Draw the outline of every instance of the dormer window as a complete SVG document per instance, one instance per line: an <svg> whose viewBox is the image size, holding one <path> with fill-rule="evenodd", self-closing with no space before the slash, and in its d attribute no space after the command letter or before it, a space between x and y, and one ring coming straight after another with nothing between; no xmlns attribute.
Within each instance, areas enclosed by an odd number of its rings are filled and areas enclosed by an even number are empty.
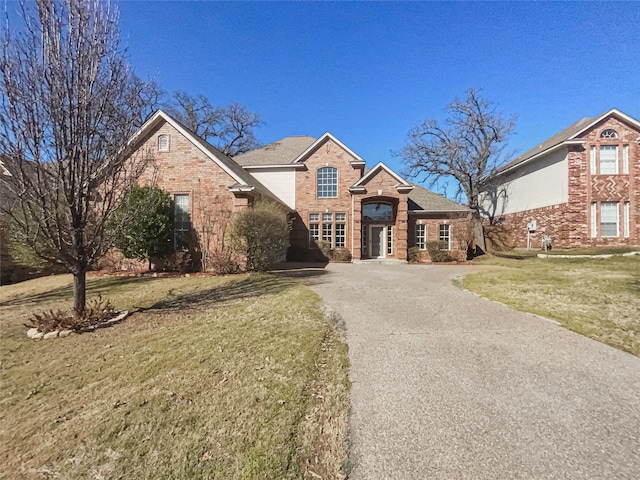
<svg viewBox="0 0 640 480"><path fill-rule="evenodd" d="M158 151L161 152L168 152L170 147L170 136L168 135L160 135L158 138Z"/></svg>
<svg viewBox="0 0 640 480"><path fill-rule="evenodd" d="M618 136L617 132L615 130L611 129L607 129L603 131L602 131L600 135L600 138L607 139L617 138Z"/></svg>

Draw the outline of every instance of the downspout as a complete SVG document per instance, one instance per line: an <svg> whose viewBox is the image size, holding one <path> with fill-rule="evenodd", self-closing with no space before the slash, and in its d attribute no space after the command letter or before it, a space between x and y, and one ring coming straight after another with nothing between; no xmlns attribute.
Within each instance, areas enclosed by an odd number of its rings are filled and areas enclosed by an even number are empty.
<svg viewBox="0 0 640 480"><path fill-rule="evenodd" d="M355 225L354 214L354 196L352 192L351 195L351 222L352 226L351 233L351 247L352 261L353 263L354 255L354 236L355 232L354 229Z"/></svg>

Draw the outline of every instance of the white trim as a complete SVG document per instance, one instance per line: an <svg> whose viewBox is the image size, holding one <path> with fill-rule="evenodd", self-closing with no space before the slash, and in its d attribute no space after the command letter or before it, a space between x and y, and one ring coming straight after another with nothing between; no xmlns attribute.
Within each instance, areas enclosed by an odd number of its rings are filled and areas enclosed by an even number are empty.
<svg viewBox="0 0 640 480"><path fill-rule="evenodd" d="M622 144L622 174L629 174L629 146L628 144L624 144L623 146Z"/></svg>
<svg viewBox="0 0 640 480"><path fill-rule="evenodd" d="M359 162L366 162L361 157L354 152L348 147L329 132L326 132L312 144L297 157L291 164L301 163L309 156L320 146L327 140L330 139L352 156Z"/></svg>
<svg viewBox="0 0 640 480"><path fill-rule="evenodd" d="M625 238L629 238L630 234L630 202L626 200L623 204L623 237Z"/></svg>
<svg viewBox="0 0 640 480"><path fill-rule="evenodd" d="M590 228L591 238L597 238L598 229L597 218L597 206L596 202L592 202L591 204L590 211L590 218L591 224Z"/></svg>
<svg viewBox="0 0 640 480"><path fill-rule="evenodd" d="M349 189L355 189L363 186L362 184L372 178L377 174L379 170L383 169L395 179L398 181L399 185L396 186L396 188L411 190L415 187L407 182L382 162L379 162L370 170L355 183Z"/></svg>

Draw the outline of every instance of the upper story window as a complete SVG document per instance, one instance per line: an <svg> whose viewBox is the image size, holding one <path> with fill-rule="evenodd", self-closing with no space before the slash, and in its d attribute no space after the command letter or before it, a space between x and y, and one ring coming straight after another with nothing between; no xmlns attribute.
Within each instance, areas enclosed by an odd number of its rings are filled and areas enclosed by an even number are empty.
<svg viewBox="0 0 640 480"><path fill-rule="evenodd" d="M606 139L615 138L619 137L616 131L612 129L606 129L600 133L600 138Z"/></svg>
<svg viewBox="0 0 640 480"><path fill-rule="evenodd" d="M158 138L158 151L163 152L168 152L170 147L170 136L168 135L159 135Z"/></svg>
<svg viewBox="0 0 640 480"><path fill-rule="evenodd" d="M618 174L618 147L615 145L600 145L600 174Z"/></svg>
<svg viewBox="0 0 640 480"><path fill-rule="evenodd" d="M331 167L324 167L317 170L317 198L337 198L337 194L338 172L337 168Z"/></svg>

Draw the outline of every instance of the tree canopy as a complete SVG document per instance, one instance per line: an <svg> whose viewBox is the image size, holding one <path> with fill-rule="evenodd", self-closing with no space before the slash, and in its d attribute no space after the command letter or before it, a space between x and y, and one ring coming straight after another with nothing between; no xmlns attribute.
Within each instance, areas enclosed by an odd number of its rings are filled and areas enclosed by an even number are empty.
<svg viewBox="0 0 640 480"><path fill-rule="evenodd" d="M473 213L476 235L476 243L484 250L484 241L478 228L480 216L479 196L486 184L491 181L497 169L509 160L503 154L508 139L516 127L516 116L504 117L493 103L483 98L478 89L469 89L465 100L456 99L447 106L448 117L443 125L432 119L425 120L409 132L406 144L402 150L401 155L409 174L414 177L425 176L432 184L442 179L454 179L458 186L458 197L464 196Z"/></svg>

